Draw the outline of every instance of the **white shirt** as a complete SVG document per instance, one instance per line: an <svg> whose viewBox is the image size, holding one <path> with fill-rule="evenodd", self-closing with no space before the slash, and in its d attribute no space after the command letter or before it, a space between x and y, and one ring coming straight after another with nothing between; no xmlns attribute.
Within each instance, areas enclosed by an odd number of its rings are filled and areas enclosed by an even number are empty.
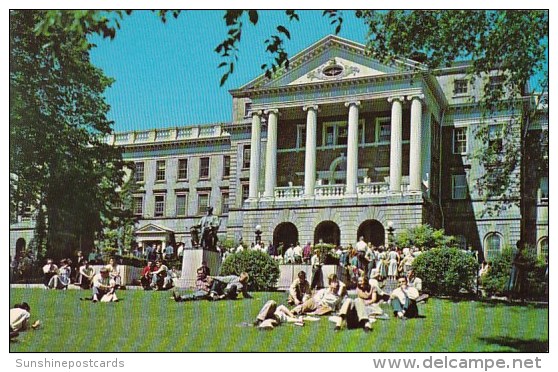
<svg viewBox="0 0 558 372"><path fill-rule="evenodd" d="M297 245L293 250L295 256L297 256L302 257L303 253L303 250L301 246L299 245Z"/></svg>
<svg viewBox="0 0 558 372"><path fill-rule="evenodd" d="M358 252L366 252L367 248L368 248L366 243L362 240L361 240L356 243L356 248Z"/></svg>
<svg viewBox="0 0 558 372"><path fill-rule="evenodd" d="M413 287L409 286L406 286L408 287L404 290L400 287L396 288L392 293L391 296L398 298L401 303L405 303L405 300L407 296L410 300L415 300L419 297L419 293L417 289Z"/></svg>
<svg viewBox="0 0 558 372"><path fill-rule="evenodd" d="M372 288L375 289L377 294L381 296L385 294L383 290L380 288L378 280L371 278L370 280L369 278L369 283Z"/></svg>
<svg viewBox="0 0 558 372"><path fill-rule="evenodd" d="M47 265L43 266L43 273L45 274L51 272L56 272L57 268L58 269L57 265L53 264L45 264Z"/></svg>
<svg viewBox="0 0 558 372"><path fill-rule="evenodd" d="M241 244L237 247L236 252L239 253L237 252L242 252L244 249L243 245Z"/></svg>
<svg viewBox="0 0 558 372"><path fill-rule="evenodd" d="M109 277L103 278L101 274L99 273L94 276L93 281L93 286L97 288L99 288L104 290L108 289L105 287L113 287L117 284L116 283L114 279Z"/></svg>
<svg viewBox="0 0 558 372"><path fill-rule="evenodd" d="M294 257L294 249L291 247L289 247L285 253L285 259L293 259Z"/></svg>
<svg viewBox="0 0 558 372"><path fill-rule="evenodd" d="M18 331L25 329L28 321L30 317L30 313L27 311L23 309L19 308L12 308L14 309L10 309L10 326L11 326L13 330Z"/></svg>

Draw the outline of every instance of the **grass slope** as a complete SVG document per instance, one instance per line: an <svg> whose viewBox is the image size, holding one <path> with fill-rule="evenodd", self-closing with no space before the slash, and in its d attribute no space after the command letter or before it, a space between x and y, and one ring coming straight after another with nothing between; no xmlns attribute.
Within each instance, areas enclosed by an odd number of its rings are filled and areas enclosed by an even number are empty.
<svg viewBox="0 0 558 372"><path fill-rule="evenodd" d="M133 290L119 292L120 303L94 303L78 300L90 292L72 290L66 291L48 291L40 289L10 289L10 305L27 300L32 310L32 320L39 319L43 322L40 330L23 332L15 342L10 342L10 352L186 352L195 351L274 352L278 351L299 352L346 351L377 352L540 352L548 350L548 309L531 306L514 306L467 301L455 302L433 298L419 310L426 318L401 321L394 319L377 321L372 332L367 334L360 330L333 331L333 324L325 319L315 322L309 322L303 327L284 325L266 333L255 328L239 326L243 322L252 322L261 306L270 298L282 304L286 299L285 293L254 293L254 299L233 301L176 303L169 298L171 292L148 292Z"/></svg>

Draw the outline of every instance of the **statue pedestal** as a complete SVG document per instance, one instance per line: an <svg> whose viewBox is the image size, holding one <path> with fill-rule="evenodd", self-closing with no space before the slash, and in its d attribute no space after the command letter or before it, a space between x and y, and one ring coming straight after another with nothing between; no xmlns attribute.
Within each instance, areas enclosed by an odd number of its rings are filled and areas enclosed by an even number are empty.
<svg viewBox="0 0 558 372"><path fill-rule="evenodd" d="M218 252L200 249L184 249L181 275L180 279L175 281L175 286L179 288L188 289L194 289L195 287L197 275L197 269L201 266L202 261L206 261L208 266L210 269L210 275L218 275L221 264L221 258Z"/></svg>

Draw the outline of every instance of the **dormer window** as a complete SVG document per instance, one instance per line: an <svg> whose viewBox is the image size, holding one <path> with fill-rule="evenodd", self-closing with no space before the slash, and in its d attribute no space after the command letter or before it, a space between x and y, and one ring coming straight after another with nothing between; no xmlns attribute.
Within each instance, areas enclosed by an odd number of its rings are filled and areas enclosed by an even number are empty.
<svg viewBox="0 0 558 372"><path fill-rule="evenodd" d="M463 79L459 79L454 81L454 94L457 95L463 95L468 93L468 81Z"/></svg>

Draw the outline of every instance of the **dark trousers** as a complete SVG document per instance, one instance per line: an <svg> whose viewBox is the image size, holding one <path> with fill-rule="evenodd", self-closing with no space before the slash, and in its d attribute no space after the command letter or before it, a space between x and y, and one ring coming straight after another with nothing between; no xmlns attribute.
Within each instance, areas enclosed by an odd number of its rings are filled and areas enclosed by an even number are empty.
<svg viewBox="0 0 558 372"><path fill-rule="evenodd" d="M238 294L236 285L232 285L231 287L227 289L227 284L219 281L218 280L214 280L214 281L211 288L211 292L217 295L222 295L224 294L227 299L234 299L236 298Z"/></svg>
<svg viewBox="0 0 558 372"><path fill-rule="evenodd" d="M323 287L323 274L321 265L314 268L313 269L312 281L311 285L311 289L314 289Z"/></svg>
<svg viewBox="0 0 558 372"><path fill-rule="evenodd" d="M56 273L50 272L44 274L44 279L43 284L46 286L48 286L49 283L51 278L55 275L56 275Z"/></svg>
<svg viewBox="0 0 558 372"><path fill-rule="evenodd" d="M394 315L397 315L397 313L404 310L405 312L405 316L408 318L413 318L418 317L418 309L415 301L408 298L406 298L405 303L401 304L400 300L397 298L395 298L391 300L391 305L393 309Z"/></svg>

